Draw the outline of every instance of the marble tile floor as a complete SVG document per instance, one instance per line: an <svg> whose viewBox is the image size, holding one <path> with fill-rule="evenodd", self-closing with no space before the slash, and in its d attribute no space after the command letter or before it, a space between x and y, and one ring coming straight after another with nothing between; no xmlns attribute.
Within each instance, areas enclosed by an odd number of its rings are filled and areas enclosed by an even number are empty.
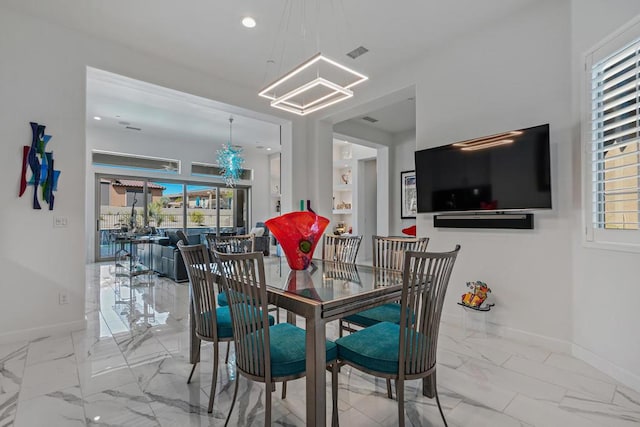
<svg viewBox="0 0 640 427"><path fill-rule="evenodd" d="M262 385L237 377L233 363L225 364L222 350L214 413L207 414L213 354L211 344L203 343L202 360L191 384L185 384L191 367L188 362L188 285L156 277L152 286L142 284L132 287L112 279L110 264L87 265L87 330L0 346L0 427L141 426L222 426L231 400L234 381L240 381L240 391L231 426L263 426L265 392ZM459 325L442 323L439 345L438 382L442 404L450 426L496 427L525 426L592 426L623 427L640 425L640 395L573 357L521 342L493 336L484 337L467 333ZM345 366L339 376L339 409L341 426L397 426L397 403L386 398L385 382ZM289 382L287 400L279 399L280 385L273 395L273 425L303 427L305 415L305 379ZM408 426L443 426L435 402L420 395L420 381L411 381L406 386L406 417ZM338 334L335 325L328 325L327 336L333 339ZM331 399L329 386L326 401Z"/></svg>

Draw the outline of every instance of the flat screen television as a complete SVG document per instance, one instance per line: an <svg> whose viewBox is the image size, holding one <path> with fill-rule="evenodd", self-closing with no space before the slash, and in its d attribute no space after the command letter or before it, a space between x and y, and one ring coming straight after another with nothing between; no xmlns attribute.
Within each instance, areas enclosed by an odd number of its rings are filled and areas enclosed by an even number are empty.
<svg viewBox="0 0 640 427"><path fill-rule="evenodd" d="M418 213L435 213L469 211L475 212L486 211L502 211L548 209L552 208L550 163L549 124L537 126L459 142L438 147L415 151L415 158L417 209Z"/></svg>

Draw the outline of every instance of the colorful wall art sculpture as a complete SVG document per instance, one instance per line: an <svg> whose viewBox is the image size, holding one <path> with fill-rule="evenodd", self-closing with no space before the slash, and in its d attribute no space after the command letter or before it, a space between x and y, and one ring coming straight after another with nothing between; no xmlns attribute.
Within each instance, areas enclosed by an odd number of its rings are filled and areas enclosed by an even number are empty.
<svg viewBox="0 0 640 427"><path fill-rule="evenodd" d="M53 210L55 198L53 192L57 191L57 187L60 171L54 169L53 151L49 152L45 151L47 144L51 138L51 135L45 135L45 126L31 121L32 137L31 146L23 146L23 152L19 194L19 198L24 194L28 185L34 186L33 201L33 209L41 209L40 203L38 197L38 187L40 187L42 192L42 198L49 206L49 210ZM31 177L27 181L27 164L31 172Z"/></svg>

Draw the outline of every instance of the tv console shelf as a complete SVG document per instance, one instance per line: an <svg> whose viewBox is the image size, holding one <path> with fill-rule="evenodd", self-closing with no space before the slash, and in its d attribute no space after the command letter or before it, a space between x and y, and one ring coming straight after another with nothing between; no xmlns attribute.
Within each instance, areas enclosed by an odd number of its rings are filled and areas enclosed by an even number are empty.
<svg viewBox="0 0 640 427"><path fill-rule="evenodd" d="M468 213L434 215L434 227L451 228L472 228L495 229L534 229L533 213L515 213L499 212L473 213Z"/></svg>

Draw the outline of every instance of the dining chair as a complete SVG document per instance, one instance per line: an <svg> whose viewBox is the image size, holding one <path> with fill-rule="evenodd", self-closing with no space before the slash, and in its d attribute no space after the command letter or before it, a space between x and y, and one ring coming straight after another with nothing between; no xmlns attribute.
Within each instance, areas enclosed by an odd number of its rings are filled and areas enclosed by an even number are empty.
<svg viewBox="0 0 640 427"><path fill-rule="evenodd" d="M271 395L274 383L292 380L305 376L306 364L306 331L289 323L282 323L263 328L267 321L267 308L268 304L263 256L261 252L234 254L216 252L216 260L222 279L222 287L227 294L236 348L236 364L238 372L248 379L265 383L265 426L271 426ZM332 388L337 387L337 365L336 361L337 351L335 343L326 340L326 353L327 367L331 367L333 382ZM239 380L237 377L232 401L225 425L228 425L237 397ZM337 425L337 401L333 401L333 414L332 425ZM283 399L286 392L283 384Z"/></svg>
<svg viewBox="0 0 640 427"><path fill-rule="evenodd" d="M413 251L422 252L426 251L429 239L427 238L403 237L391 237L373 236L373 266L381 269L402 270L404 261L404 254L408 251ZM400 306L396 303L383 304L383 305L362 311L339 320L339 335L343 337L343 331L353 332L357 331L350 325L355 325L361 327L371 326L377 323L384 321L395 323L399 323L400 319Z"/></svg>
<svg viewBox="0 0 640 427"><path fill-rule="evenodd" d="M187 235L185 234L183 230L177 230L176 233L176 235L180 241L181 241L186 245L188 245L189 242L188 241Z"/></svg>
<svg viewBox="0 0 640 427"><path fill-rule="evenodd" d="M213 362L213 373L208 410L211 414L215 397L218 367L218 343L227 341L227 359L228 361L229 342L233 341L233 335L230 312L228 307L222 307L216 308L215 297L214 275L211 269L211 261L209 252L204 244L186 245L180 240L177 245L182 255L189 279L189 283L192 300L195 325L195 334L200 340L212 342L214 351ZM191 370L187 383L191 382L197 363L195 362ZM273 317L269 316L268 322L274 323ZM200 346L198 346L198 356L195 360L199 360L200 352Z"/></svg>
<svg viewBox="0 0 640 427"><path fill-rule="evenodd" d="M438 396L436 382L436 361L438 336L443 304L449 280L460 247L458 244L453 251L444 253L406 252L404 262L403 282L400 303L402 312L412 315L401 316L400 323L382 322L337 339L339 365L347 364L359 370L388 380L395 379L398 405L399 427L405 426L404 402L404 384L406 380L421 379L428 381L429 395L434 395L445 427L447 423ZM333 400L337 400L337 387L333 387Z"/></svg>
<svg viewBox="0 0 640 427"><path fill-rule="evenodd" d="M211 252L214 248L219 252L234 253L240 253L253 252L255 247L255 242L253 234L227 236L219 236L213 233L207 233L205 237Z"/></svg>
<svg viewBox="0 0 640 427"><path fill-rule="evenodd" d="M374 235L372 238L373 244L373 267L398 270L402 270L404 266L404 256L405 252L410 251L425 252L429 239L425 237L387 237Z"/></svg>
<svg viewBox="0 0 640 427"><path fill-rule="evenodd" d="M212 259L214 259L214 250L219 252L228 253L242 253L253 252L255 248L254 234L226 236L219 236L213 233L208 233L205 236ZM227 306L228 304L225 293L219 291L217 300L219 306Z"/></svg>
<svg viewBox="0 0 640 427"><path fill-rule="evenodd" d="M233 336L230 313L227 307L216 308L215 299L214 277L210 267L210 256L204 244L192 245L186 245L180 240L177 245L182 255L188 276L192 300L195 324L195 334L200 340L212 342L214 351L213 364L213 373L209 403L208 412L212 412L216 388L218 365L218 342L229 342L233 340ZM190 383L198 362L195 362L190 373L187 383ZM198 360L200 353L200 346L198 346Z"/></svg>
<svg viewBox="0 0 640 427"><path fill-rule="evenodd" d="M373 266L379 269L401 271L404 265L404 259L406 251L413 251L422 252L426 251L429 239L428 238L406 237L387 237L374 235L372 238L373 246ZM342 337L344 331L353 332L357 331L352 325L358 326L359 328L372 326L381 322L389 322L399 324L401 316L401 306L396 302L392 302L359 312L339 320L339 336ZM392 389L391 380L387 378L387 394L390 399L392 398Z"/></svg>
<svg viewBox="0 0 640 427"><path fill-rule="evenodd" d="M228 253L243 253L254 252L256 249L255 238L254 234L228 236L217 236L212 233L206 235L206 239L213 259L214 255L214 250L219 252ZM226 295L223 291L218 294L218 306L227 306L228 304ZM271 306L268 311L275 313L276 324L280 322L280 315L279 308L275 306ZM228 363L228 358L224 360Z"/></svg>
<svg viewBox="0 0 640 427"><path fill-rule="evenodd" d="M328 234L325 234L323 239L322 254L322 259L324 260L349 263L355 264L359 248L362 240L362 236L340 236Z"/></svg>

